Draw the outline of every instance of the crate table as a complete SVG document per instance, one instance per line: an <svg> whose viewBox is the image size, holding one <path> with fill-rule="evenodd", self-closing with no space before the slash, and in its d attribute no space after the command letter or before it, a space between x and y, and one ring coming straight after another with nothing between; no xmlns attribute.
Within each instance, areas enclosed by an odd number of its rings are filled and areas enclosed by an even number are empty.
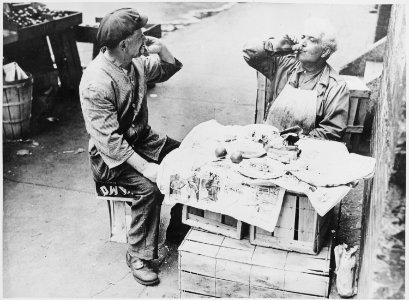
<svg viewBox="0 0 409 300"><path fill-rule="evenodd" d="M310 254L318 254L325 240L330 227L333 214L333 209L322 217L318 215L306 196L286 191L278 220L274 232L269 232L255 226L250 226L250 243L267 247L300 252Z"/></svg>
<svg viewBox="0 0 409 300"><path fill-rule="evenodd" d="M233 238L238 239L242 239L243 235L243 223L235 218L225 215L184 205L182 213L182 223L186 224L193 227L197 227L211 232L221 234Z"/></svg>
<svg viewBox="0 0 409 300"><path fill-rule="evenodd" d="M328 297L329 290L330 258L330 249L331 245L330 240L318 255L310 255L252 245L246 240L239 240L195 229L191 229L178 249L179 288L181 297L240 297L263 298L267 297L278 298L288 297L293 298Z"/></svg>

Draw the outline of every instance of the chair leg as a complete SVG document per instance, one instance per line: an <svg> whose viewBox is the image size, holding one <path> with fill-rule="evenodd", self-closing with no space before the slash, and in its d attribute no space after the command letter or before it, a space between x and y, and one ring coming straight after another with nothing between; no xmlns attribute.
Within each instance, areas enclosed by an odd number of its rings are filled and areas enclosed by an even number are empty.
<svg viewBox="0 0 409 300"><path fill-rule="evenodd" d="M107 202L111 202L112 208L110 215L111 232L110 241L112 241L122 243L127 243L127 228L126 219L125 202L117 201L109 201Z"/></svg>

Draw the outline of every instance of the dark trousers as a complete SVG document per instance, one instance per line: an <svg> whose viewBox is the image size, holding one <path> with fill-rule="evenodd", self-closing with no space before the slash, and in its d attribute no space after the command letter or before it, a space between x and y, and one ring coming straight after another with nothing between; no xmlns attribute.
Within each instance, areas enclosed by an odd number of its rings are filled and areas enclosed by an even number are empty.
<svg viewBox="0 0 409 300"><path fill-rule="evenodd" d="M133 194L134 200L131 206L131 222L128 234L129 251L131 255L141 259L150 260L158 258L158 242L160 214L163 197L156 184L146 178L126 163L111 169L106 165L99 154L95 151L91 151L90 158L91 167L95 181L114 182L119 185L125 185ZM166 142L160 153L158 163L160 163L167 154L178 147L181 143L168 137Z"/></svg>

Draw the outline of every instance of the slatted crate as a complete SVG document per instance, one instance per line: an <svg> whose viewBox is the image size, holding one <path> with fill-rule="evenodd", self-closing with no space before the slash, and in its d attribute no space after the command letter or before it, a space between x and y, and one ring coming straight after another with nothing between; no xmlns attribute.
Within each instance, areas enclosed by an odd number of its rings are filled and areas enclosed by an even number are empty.
<svg viewBox="0 0 409 300"><path fill-rule="evenodd" d="M227 236L233 238L238 239L242 239L243 235L243 223L236 219L227 215L222 214L196 208L190 206L184 205L182 215L182 222L190 226L200 228L212 232Z"/></svg>
<svg viewBox="0 0 409 300"><path fill-rule="evenodd" d="M275 298L305 298L328 297L330 279L329 275L330 267L330 248L329 244L324 247L319 255L310 255L252 245L246 240L239 240L195 229L191 229L178 249L179 258L178 263L180 296L193 298L206 297L264 298L268 297Z"/></svg>
<svg viewBox="0 0 409 300"><path fill-rule="evenodd" d="M267 231L255 226L250 226L250 243L256 245L286 250L295 251L308 254L318 254L327 236L333 214L333 209L322 217L318 215L306 196L289 192L287 191L284 197L282 207L280 213L274 232Z"/></svg>

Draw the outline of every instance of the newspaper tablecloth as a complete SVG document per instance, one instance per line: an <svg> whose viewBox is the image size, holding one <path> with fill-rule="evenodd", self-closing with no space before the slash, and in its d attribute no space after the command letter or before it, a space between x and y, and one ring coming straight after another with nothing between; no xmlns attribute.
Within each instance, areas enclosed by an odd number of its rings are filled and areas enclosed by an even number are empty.
<svg viewBox="0 0 409 300"><path fill-rule="evenodd" d="M254 124L246 126L223 126L213 120L198 125L186 136L179 149L172 151L163 161L159 168L157 183L160 190L165 196L165 203L171 204L180 203L194 207L228 215L242 221L273 232L281 209L284 192L288 190L297 193L307 195L312 205L319 215L323 216L340 201L350 190L356 180L373 176L375 163L374 159L354 154L349 154L344 145L340 143L307 139L298 142L302 156L310 165L308 170L289 170L278 178L265 180L253 179L243 176L238 170L239 165L232 163L228 157L224 159L216 159L214 149L227 141L253 138L260 125L262 130L266 130L265 125Z"/></svg>

